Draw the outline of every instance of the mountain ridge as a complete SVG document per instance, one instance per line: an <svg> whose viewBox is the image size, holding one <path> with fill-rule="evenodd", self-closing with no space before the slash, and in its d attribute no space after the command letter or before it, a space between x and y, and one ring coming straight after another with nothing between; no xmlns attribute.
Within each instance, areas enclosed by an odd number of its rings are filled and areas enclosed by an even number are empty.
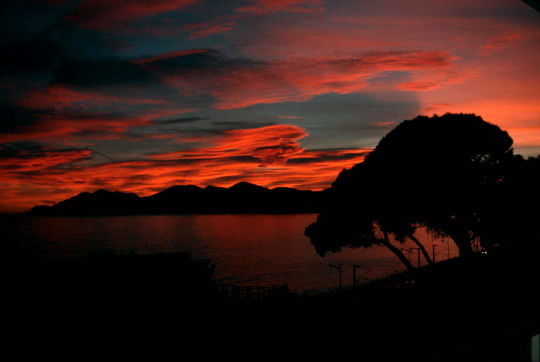
<svg viewBox="0 0 540 362"><path fill-rule="evenodd" d="M136 194L102 189L92 192L82 192L70 198L59 202L52 206L38 205L32 208L27 214L38 216L89 216L112 215L180 214L188 214L259 213L280 214L303 213L316 213L320 211L325 197L325 191L315 191L281 187L271 189L247 182L240 182L228 188L212 186L201 187L193 185L179 185L170 187L153 195L142 197Z"/></svg>

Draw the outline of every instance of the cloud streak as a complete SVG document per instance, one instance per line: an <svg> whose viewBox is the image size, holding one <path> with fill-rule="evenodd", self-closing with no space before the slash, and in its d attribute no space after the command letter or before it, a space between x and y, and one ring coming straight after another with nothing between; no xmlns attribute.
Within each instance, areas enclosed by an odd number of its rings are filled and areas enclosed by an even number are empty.
<svg viewBox="0 0 540 362"><path fill-rule="evenodd" d="M275 125L251 129L230 130L214 138L208 146L185 149L179 152L153 155L145 159L97 164L87 164L94 152L88 149L71 149L61 150L38 147L28 150L0 150L0 171L0 184L21 186L16 190L8 189L2 191L5 200L19 199L19 207L31 207L35 201L35 195L28 190L40 190L43 199L60 200L79 192L104 188L148 195L173 185L186 184L227 186L240 181L247 181L270 187L295 187L303 189L322 189L329 186L341 169L349 167L363 160L369 149L304 150L297 141L308 135L303 129L292 125ZM59 193L56 187L61 184L65 186L65 190ZM7 204L0 204L0 208L9 208Z"/></svg>
<svg viewBox="0 0 540 362"><path fill-rule="evenodd" d="M155 60L141 59L136 61L169 85L193 94L209 94L215 99L214 108L223 110L248 107L253 105L308 100L318 95L330 93L345 94L358 92L366 87L370 79L384 72L396 71L411 72L424 71L424 77L432 73L436 82L441 82L441 74L451 74L456 60L451 54L444 52L414 51L389 52L374 52L348 58L338 57L294 58L285 60L259 61L227 57L215 51L175 56L164 56Z"/></svg>
<svg viewBox="0 0 540 362"><path fill-rule="evenodd" d="M182 160L197 159L235 159L243 158L254 162L258 162L262 165L281 163L285 162L290 158L303 152L304 150L297 141L309 135L304 129L290 125L273 125L260 128L229 130L214 138L212 145L201 148L191 149L176 153L162 154L152 156L153 159L159 160L184 159Z"/></svg>
<svg viewBox="0 0 540 362"><path fill-rule="evenodd" d="M236 24L235 18L232 17L230 18L219 19L212 21L188 24L183 27L183 30L189 32L189 39L198 39L207 37L212 35L219 34L233 30L235 28Z"/></svg>
<svg viewBox="0 0 540 362"><path fill-rule="evenodd" d="M236 11L243 13L258 15L263 15L280 12L299 13L317 13L325 11L324 1L320 0L250 0L251 4L247 6L237 8Z"/></svg>
<svg viewBox="0 0 540 362"><path fill-rule="evenodd" d="M526 36L524 34L516 33L500 33L493 36L488 39L485 45L482 46L479 51L479 54L483 56L488 56L503 50L510 48L515 45L526 40Z"/></svg>

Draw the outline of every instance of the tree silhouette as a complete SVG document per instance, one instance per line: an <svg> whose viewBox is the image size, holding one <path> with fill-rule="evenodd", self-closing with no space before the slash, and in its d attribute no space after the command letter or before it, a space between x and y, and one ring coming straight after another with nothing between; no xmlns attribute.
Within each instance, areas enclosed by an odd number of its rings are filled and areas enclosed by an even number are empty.
<svg viewBox="0 0 540 362"><path fill-rule="evenodd" d="M540 211L537 206L540 202L540 156L525 158L517 154L505 167L504 179L492 187L486 195L481 212L482 218L480 233L482 246L486 248L503 245L521 249L526 252L540 248L540 230L537 226L540 219Z"/></svg>
<svg viewBox="0 0 540 362"><path fill-rule="evenodd" d="M412 120L404 121L385 136L363 162L341 172L331 187L331 200L319 216L316 223L309 226L306 232L319 253L334 252L344 246L370 246L374 244L389 245L379 242L366 242L368 233L363 234L362 242L351 242L351 237L361 224L363 230L368 231L376 226L385 235L392 234L399 243L408 238L418 245L427 261L431 262L429 255L421 243L413 234L418 227L425 227L434 232L451 238L457 245L462 256L473 254L472 243L480 233L480 212L492 189L501 182L501 177L507 164L513 159L512 138L498 127L473 114L447 114L432 117L419 116ZM348 212L351 208L362 211Z"/></svg>
<svg viewBox="0 0 540 362"><path fill-rule="evenodd" d="M324 212L319 215L316 223L311 224L305 231L306 235L310 237L311 241L319 255L323 256L331 252L337 252L343 247L349 247L354 248L363 247L367 248L376 245L385 246L400 259L407 269L412 270L414 268L402 251L391 243L388 231L383 227L377 223L377 218L371 213L361 212L366 210L349 211L342 209L335 212ZM343 195L335 194L333 200ZM343 204L347 205L344 199Z"/></svg>

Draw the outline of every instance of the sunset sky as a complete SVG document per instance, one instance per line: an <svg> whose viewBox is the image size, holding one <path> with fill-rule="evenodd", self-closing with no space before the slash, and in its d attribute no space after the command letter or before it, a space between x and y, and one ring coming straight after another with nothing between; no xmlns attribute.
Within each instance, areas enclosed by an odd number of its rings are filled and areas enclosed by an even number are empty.
<svg viewBox="0 0 540 362"><path fill-rule="evenodd" d="M528 156L540 154L540 13L521 0L447 0L139 0L9 0L1 5L0 38L0 212L23 212L36 204L52 204L81 192L102 189L134 192L144 197L176 184L229 186L243 180L272 188L282 186L316 190L328 187L342 169L359 163L380 138L401 121L417 116L458 112L474 113L510 132L516 152Z"/></svg>

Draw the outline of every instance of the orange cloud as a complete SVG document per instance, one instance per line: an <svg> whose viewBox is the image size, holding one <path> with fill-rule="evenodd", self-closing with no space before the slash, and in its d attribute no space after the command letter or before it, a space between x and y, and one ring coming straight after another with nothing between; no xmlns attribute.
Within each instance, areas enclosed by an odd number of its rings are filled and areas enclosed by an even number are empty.
<svg viewBox="0 0 540 362"><path fill-rule="evenodd" d="M73 168L79 163L90 159L92 152L86 149L44 149L40 147L9 147L9 145L1 145L0 150L0 212L20 212L32 207L36 202L41 203L50 196L54 200L69 195L75 185L65 185L59 180L67 173L73 172ZM45 175L45 179L57 181L56 186L50 184L44 187L40 186L39 175Z"/></svg>
<svg viewBox="0 0 540 362"><path fill-rule="evenodd" d="M169 159L228 159L242 157L251 157L263 163L273 163L284 162L293 155L303 152L304 150L297 141L309 135L301 128L289 125L275 125L252 129L230 130L213 140L214 144L209 147L191 149L180 152L174 153L156 155L152 156L153 159L162 160Z"/></svg>
<svg viewBox="0 0 540 362"><path fill-rule="evenodd" d="M400 90L415 91L426 91L435 89L439 87L439 84L429 81L418 81L416 82L408 82L400 84L398 87Z"/></svg>
<svg viewBox="0 0 540 362"><path fill-rule="evenodd" d="M282 186L316 190L328 187L340 171L362 161L369 149L304 150L297 141L308 135L303 129L290 125L275 125L260 128L228 131L212 140L209 146L186 149L181 152L154 155L145 159L121 162L112 162L96 165L86 163L92 154L89 150L41 152L22 164L19 168L14 168L22 154L6 159L0 165L0 185L5 185L0 210L23 210L31 207L39 200L59 201L76 193L104 188L137 193L143 197L174 185L185 184L228 186L240 181L247 181L270 187ZM10 200L10 205L3 201Z"/></svg>
<svg viewBox="0 0 540 362"><path fill-rule="evenodd" d="M477 72L473 69L459 71L449 67L446 69L435 69L429 72L422 72L416 76L416 80L399 84L397 88L406 91L430 91L445 86L459 84L464 82L477 76Z"/></svg>
<svg viewBox="0 0 540 362"><path fill-rule="evenodd" d="M38 172L47 169L56 169L61 170L64 166L68 167L71 164L90 159L92 154L90 150L83 149L47 150L30 148L21 150L11 157L4 157L0 158L0 168L7 174L26 172ZM0 150L6 152L6 146L3 146Z"/></svg>
<svg viewBox="0 0 540 362"><path fill-rule="evenodd" d="M392 121L382 121L378 122L373 122L370 124L377 128L390 128L396 126L396 123L398 122Z"/></svg>

